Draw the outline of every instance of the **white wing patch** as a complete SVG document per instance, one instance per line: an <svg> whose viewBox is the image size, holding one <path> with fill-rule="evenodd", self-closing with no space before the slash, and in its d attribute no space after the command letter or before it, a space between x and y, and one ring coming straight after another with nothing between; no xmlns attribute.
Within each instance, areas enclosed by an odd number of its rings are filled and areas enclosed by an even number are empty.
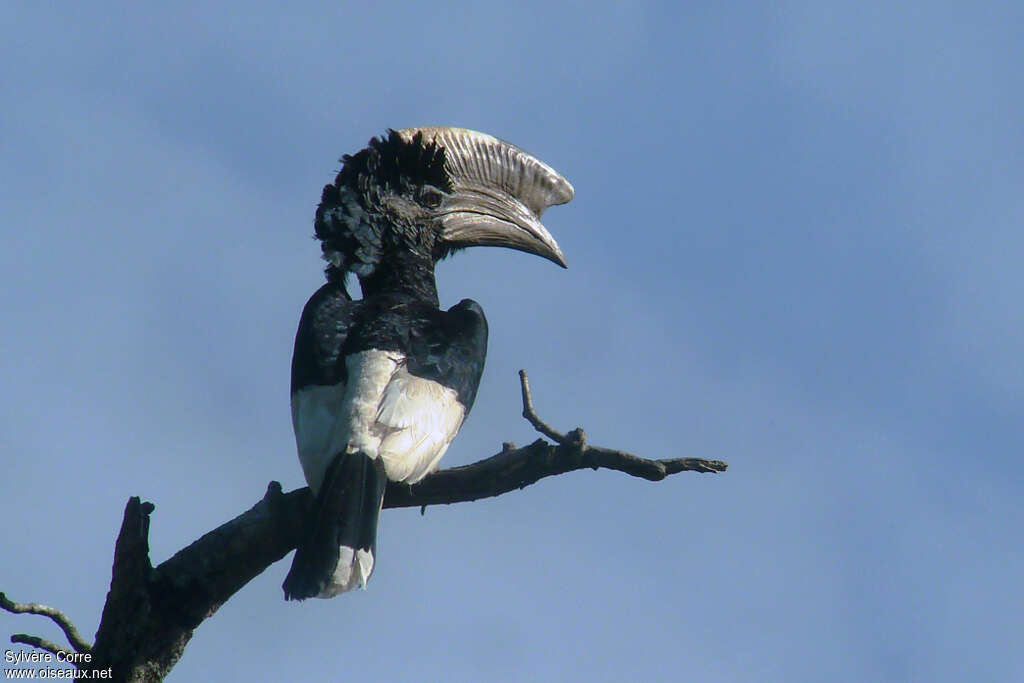
<svg viewBox="0 0 1024 683"><path fill-rule="evenodd" d="M318 492L327 468L337 453L362 451L372 458L381 457L389 480L416 483L434 470L461 426L466 413L455 391L436 382L411 375L406 369L404 356L396 352L369 350L349 356L346 360L348 383L331 386L309 386L295 393L292 400L293 423L299 455L307 482L314 493Z"/></svg>
<svg viewBox="0 0 1024 683"><path fill-rule="evenodd" d="M465 415L465 409L458 401L455 391L436 382L411 375L403 367L395 375L386 388L377 413L377 422L386 429L380 444L379 452L390 480L416 483L435 469L460 427Z"/></svg>

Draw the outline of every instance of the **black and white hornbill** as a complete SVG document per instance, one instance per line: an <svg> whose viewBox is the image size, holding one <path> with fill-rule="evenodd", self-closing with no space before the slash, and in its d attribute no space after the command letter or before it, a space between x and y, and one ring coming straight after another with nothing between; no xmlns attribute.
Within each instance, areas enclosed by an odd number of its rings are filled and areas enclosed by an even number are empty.
<svg viewBox="0 0 1024 683"><path fill-rule="evenodd" d="M366 583L374 568L377 524L387 480L414 484L435 469L474 402L486 355L487 325L481 306L467 298L446 311L440 310L434 275L435 263L455 250L474 245L504 246L539 255L565 267L566 262L556 242L539 221L544 209L572 199L573 187L550 167L513 145L487 135L463 129L441 127L389 131L356 154L346 157L334 183L325 187L314 223L325 261L327 281L308 301L301 316L292 363L291 406L299 457L316 504L283 586L286 599L329 597ZM352 300L344 284L349 272L359 277L363 299Z"/></svg>

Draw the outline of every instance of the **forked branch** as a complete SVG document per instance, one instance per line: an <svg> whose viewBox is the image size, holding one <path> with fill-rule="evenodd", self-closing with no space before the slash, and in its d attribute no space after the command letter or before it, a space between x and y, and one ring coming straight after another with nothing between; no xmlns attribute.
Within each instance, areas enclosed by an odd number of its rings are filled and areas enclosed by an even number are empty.
<svg viewBox="0 0 1024 683"><path fill-rule="evenodd" d="M37 603L18 603L10 600L4 593L0 591L0 609L16 614L34 614L48 617L61 628L76 653L87 653L91 651L91 645L83 639L69 618L61 611L51 607ZM73 652L40 637L20 633L11 635L11 642L24 644L56 654L64 655L66 660L73 660L73 657L67 657Z"/></svg>
<svg viewBox="0 0 1024 683"><path fill-rule="evenodd" d="M524 415L536 430L557 443L552 444L540 439L519 449L508 443L497 455L469 465L447 469L432 474L416 485L389 484L383 507L406 507L465 502L496 496L533 484L543 478L581 469L610 469L652 481L659 481L670 475L685 471L708 473L725 472L728 466L724 461L695 458L644 459L623 451L588 445L583 428L577 428L563 435L540 418L533 405L532 394L526 370L519 370Z"/></svg>

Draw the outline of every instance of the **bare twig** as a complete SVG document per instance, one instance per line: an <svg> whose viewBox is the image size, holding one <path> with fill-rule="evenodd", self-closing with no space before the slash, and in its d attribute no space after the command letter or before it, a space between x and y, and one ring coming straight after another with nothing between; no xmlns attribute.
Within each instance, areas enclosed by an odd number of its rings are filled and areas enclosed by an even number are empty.
<svg viewBox="0 0 1024 683"><path fill-rule="evenodd" d="M652 481L659 481L671 475L684 471L715 473L726 471L728 464L722 461L693 458L680 458L660 460L644 459L623 451L588 445L583 429L578 428L564 434L552 428L536 413L526 370L519 370L523 403L523 415L537 431L557 442L557 446L539 439L527 446L518 449L508 442L504 443L500 453L471 465L447 469L432 474L414 486L389 483L383 507L424 507L430 504L447 504L472 501L499 495L533 484L543 478L581 469L610 469Z"/></svg>
<svg viewBox="0 0 1024 683"><path fill-rule="evenodd" d="M693 458L678 458L676 459L668 459L657 461L665 465L666 475L670 475L685 471L693 471L701 473L716 473L725 472L728 468L728 464L724 461Z"/></svg>
<svg viewBox="0 0 1024 683"><path fill-rule="evenodd" d="M519 374L521 385L523 408L523 415L537 431L564 446L572 445L581 460L587 460L587 467L612 469L653 481L659 481L667 476L684 471L693 471L703 473L725 472L728 466L724 461L693 458L681 458L657 460L643 459L623 451L591 446L586 443L586 436L582 428L577 428L566 434L559 432L546 423L538 414L533 405L532 394L526 370L520 369Z"/></svg>
<svg viewBox="0 0 1024 683"><path fill-rule="evenodd" d="M10 600L4 593L0 591L0 608L15 614L25 613L46 616L55 622L62 630L73 648L78 652L87 652L91 651L91 645L83 639L69 618L61 611L48 606L36 603L17 603ZM45 646L41 649L50 649ZM32 638L30 635L25 638ZM48 641L39 641L45 643Z"/></svg>
<svg viewBox="0 0 1024 683"><path fill-rule="evenodd" d="M430 475L414 486L394 483L388 483L384 504L385 508L410 507L467 502L496 496L526 487L544 478L582 469L611 469L651 481L659 481L671 475L684 471L716 473L725 471L728 466L726 462L691 458L684 459L650 460L619 451L586 445L580 450L574 441L556 446L539 439L529 445L509 451L504 451L484 460L469 465L442 470Z"/></svg>
<svg viewBox="0 0 1024 683"><path fill-rule="evenodd" d="M555 430L540 418L534 409L531 390L526 370L522 368L519 372L521 386L523 409L522 415L531 423L537 431L560 444L565 443L567 436Z"/></svg>
<svg viewBox="0 0 1024 683"><path fill-rule="evenodd" d="M64 661L74 661L74 652L61 647L54 643L40 637L19 633L11 635L10 640L13 643L18 643L28 645L43 650L47 651L55 655L62 655Z"/></svg>

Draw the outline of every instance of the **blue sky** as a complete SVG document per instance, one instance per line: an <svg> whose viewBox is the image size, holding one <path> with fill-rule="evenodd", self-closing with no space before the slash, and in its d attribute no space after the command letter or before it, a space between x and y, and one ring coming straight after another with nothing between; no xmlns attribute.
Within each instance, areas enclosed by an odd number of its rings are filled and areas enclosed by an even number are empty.
<svg viewBox="0 0 1024 683"><path fill-rule="evenodd" d="M579 472L486 502L383 514L378 566L369 590L333 600L286 604L279 589L289 562L274 564L199 628L170 680L333 680L367 676L380 680L1009 681L1023 677L1022 484L1024 176L1023 11L1018 3L646 3L407 4L348 9L340 4L180 3L165 7L7 2L0 11L0 204L3 212L0 449L3 465L1 591L64 609L87 635L94 633L107 589L114 536L129 495L155 502L150 548L156 563L255 502L272 478L291 489L303 484L290 429L287 371L300 308L323 278L311 222L320 187L338 170L337 160L389 126L458 125L500 136L534 153L572 181L577 198L544 216L570 262L567 272L529 255L494 249L464 251L437 269L442 304L474 297L488 313L492 342L477 405L442 465L464 464L537 437L521 417L516 370L528 368L540 414L562 430L582 425L593 442L650 457L701 456L729 461L725 476L682 474L656 485L609 472ZM59 633L41 618L2 614L0 632Z"/></svg>

